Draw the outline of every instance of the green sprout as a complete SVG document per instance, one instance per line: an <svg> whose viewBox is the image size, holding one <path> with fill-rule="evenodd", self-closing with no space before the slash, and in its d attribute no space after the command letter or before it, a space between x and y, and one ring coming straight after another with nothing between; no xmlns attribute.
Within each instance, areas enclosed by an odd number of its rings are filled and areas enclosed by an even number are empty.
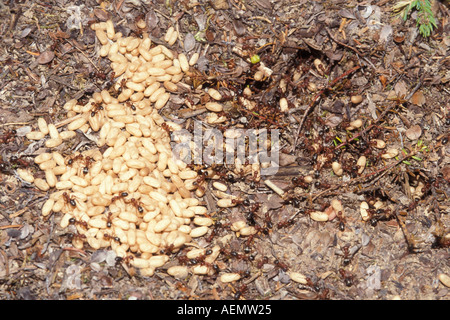
<svg viewBox="0 0 450 320"><path fill-rule="evenodd" d="M396 13L401 14L404 21L406 21L412 10L414 9L418 11L416 22L419 29L420 34L424 37L429 37L433 29L438 27L433 13L431 9L432 5L430 0L408 0L406 1L400 1L395 4L392 8L393 12Z"/></svg>
<svg viewBox="0 0 450 320"><path fill-rule="evenodd" d="M254 54L251 58L251 63L254 64L259 63L260 61L260 56L256 54Z"/></svg>

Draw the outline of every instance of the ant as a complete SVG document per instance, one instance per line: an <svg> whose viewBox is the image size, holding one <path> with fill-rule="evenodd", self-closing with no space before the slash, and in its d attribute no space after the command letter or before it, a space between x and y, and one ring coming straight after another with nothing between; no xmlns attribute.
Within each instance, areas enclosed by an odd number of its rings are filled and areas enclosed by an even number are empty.
<svg viewBox="0 0 450 320"><path fill-rule="evenodd" d="M128 196L128 193L126 192L122 192L121 194L117 196L113 196L111 200L111 203L115 203L114 202L119 200L122 199L123 199Z"/></svg>
<svg viewBox="0 0 450 320"><path fill-rule="evenodd" d="M130 265L131 260L135 259L134 258L134 256L130 255L129 255L125 257L121 257L117 256L115 259L116 261L116 265L120 263L124 263L128 265Z"/></svg>
<svg viewBox="0 0 450 320"><path fill-rule="evenodd" d="M142 203L138 201L134 198L133 198L128 201L126 201L126 203L130 203L137 209L140 214L141 214L145 211L144 210L142 206Z"/></svg>
<svg viewBox="0 0 450 320"><path fill-rule="evenodd" d="M126 86L127 81L124 77L119 84L119 88L117 89L117 93L120 94L121 94L123 90Z"/></svg>
<svg viewBox="0 0 450 320"><path fill-rule="evenodd" d="M344 280L344 284L348 287L351 287L354 283L354 278L355 276L349 272L348 272L341 268L340 270L339 268L339 273L343 279Z"/></svg>
<svg viewBox="0 0 450 320"><path fill-rule="evenodd" d="M341 251L335 252L338 254L343 256L343 265L346 266L350 264L352 259L355 254L361 247L360 245L350 248L350 245L346 244L348 245L343 246Z"/></svg>
<svg viewBox="0 0 450 320"><path fill-rule="evenodd" d="M170 245L160 250L161 255L162 254L166 254L167 255L173 253L175 248L173 244L170 244Z"/></svg>
<svg viewBox="0 0 450 320"><path fill-rule="evenodd" d="M87 174L89 171L90 165L91 167L92 162L94 162L94 159L88 156L84 158L84 161L83 174Z"/></svg>
<svg viewBox="0 0 450 320"><path fill-rule="evenodd" d="M2 136L0 136L0 143L5 144L11 142L14 138L17 133L18 132L14 129L10 130L8 130L4 132Z"/></svg>
<svg viewBox="0 0 450 320"><path fill-rule="evenodd" d="M128 102L130 101L126 102L126 104L132 111L136 111L136 106L130 102Z"/></svg>
<svg viewBox="0 0 450 320"><path fill-rule="evenodd" d="M214 226L211 231L210 235L205 239L207 242L211 242L216 235L218 234L219 230L223 229L226 225L221 223L222 222L218 221L216 222L215 222Z"/></svg>
<svg viewBox="0 0 450 320"><path fill-rule="evenodd" d="M239 300L246 291L248 290L247 285L244 284L240 286L239 289L235 290L233 297L235 300Z"/></svg>
<svg viewBox="0 0 450 320"><path fill-rule="evenodd" d="M274 262L275 266L285 272L289 269L288 265L282 262L280 262L277 258Z"/></svg>
<svg viewBox="0 0 450 320"><path fill-rule="evenodd" d="M252 226L256 225L255 216L258 213L256 213L259 209L261 205L258 203L254 203L249 209L249 211L246 216L248 223ZM245 204L243 203L245 205L246 205L247 201Z"/></svg>
<svg viewBox="0 0 450 320"><path fill-rule="evenodd" d="M284 228L291 226L295 223L295 220L291 218L289 219L287 219L282 221L277 224L277 228L279 229Z"/></svg>
<svg viewBox="0 0 450 320"><path fill-rule="evenodd" d="M100 112L99 111L104 109L102 105L101 106L101 102L96 102L91 105L94 107L91 112L90 116L93 117L98 113L96 112Z"/></svg>
<svg viewBox="0 0 450 320"><path fill-rule="evenodd" d="M304 176L300 175L292 178L291 181L295 188L296 187L300 187L304 189L307 189L309 187L308 183L304 181Z"/></svg>
<svg viewBox="0 0 450 320"><path fill-rule="evenodd" d="M265 265L263 264L267 264L269 260L267 256L265 256L260 260L258 261L256 267L258 268L256 269L260 269Z"/></svg>
<svg viewBox="0 0 450 320"><path fill-rule="evenodd" d="M107 224L107 228L111 228L112 224L112 218L113 214L112 212L108 212L107 218L106 220Z"/></svg>
<svg viewBox="0 0 450 320"><path fill-rule="evenodd" d="M120 238L116 236L113 236L107 233L104 233L103 236L104 239L107 240L115 241L119 243L120 245L121 243Z"/></svg>
<svg viewBox="0 0 450 320"><path fill-rule="evenodd" d="M370 217L371 217L369 221L372 226L376 226L379 221L386 221L390 220L395 217L395 213L388 208L389 209L379 209L375 210L371 209L368 210Z"/></svg>
<svg viewBox="0 0 450 320"><path fill-rule="evenodd" d="M75 199L73 197L69 196L67 192L64 192L62 195L64 200L66 204L70 204L70 206L75 207L76 207L77 204L76 203Z"/></svg>
<svg viewBox="0 0 450 320"><path fill-rule="evenodd" d="M80 160L84 159L84 156L81 154L79 154L73 157L69 157L71 158L67 159L66 164L70 166L75 162Z"/></svg>
<svg viewBox="0 0 450 320"><path fill-rule="evenodd" d="M69 219L69 223L73 225L78 225L87 230L88 229L88 225L86 221L79 221L72 217L72 218Z"/></svg>
<svg viewBox="0 0 450 320"><path fill-rule="evenodd" d="M168 134L172 133L170 132L174 130L165 122L161 124L162 129L164 129Z"/></svg>
<svg viewBox="0 0 450 320"><path fill-rule="evenodd" d="M346 220L341 211L337 212L337 215L336 215L339 221L339 229L340 231L344 231L345 230L345 226Z"/></svg>
<svg viewBox="0 0 450 320"><path fill-rule="evenodd" d="M19 158L15 156L11 156L9 160L11 164L21 167L27 168L28 167L33 164L28 161L20 158Z"/></svg>
<svg viewBox="0 0 450 320"><path fill-rule="evenodd" d="M68 238L71 242L72 241L76 239L78 239L82 241L86 241L87 239L86 235L78 233L70 233L68 234Z"/></svg>

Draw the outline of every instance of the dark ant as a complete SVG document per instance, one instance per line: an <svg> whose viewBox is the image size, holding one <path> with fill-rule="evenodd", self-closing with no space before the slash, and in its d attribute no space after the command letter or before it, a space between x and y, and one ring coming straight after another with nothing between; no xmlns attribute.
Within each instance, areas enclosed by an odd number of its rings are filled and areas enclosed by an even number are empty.
<svg viewBox="0 0 450 320"><path fill-rule="evenodd" d="M69 219L69 223L73 225L78 225L82 227L87 230L88 229L88 225L86 221L79 221L72 217L72 218Z"/></svg>
<svg viewBox="0 0 450 320"><path fill-rule="evenodd" d="M300 175L301 176L296 176L291 179L291 181L294 187L300 187L304 189L306 189L310 186L309 185L308 183L304 181L304 176Z"/></svg>
<svg viewBox="0 0 450 320"><path fill-rule="evenodd" d="M255 217L254 216L254 212L252 211L250 211L246 213L246 218L249 225L252 226L256 225Z"/></svg>
<svg viewBox="0 0 450 320"><path fill-rule="evenodd" d="M377 209L376 211L372 209L369 209L368 211L370 218L370 223L372 226L376 226L379 221L388 221L395 217L395 213L390 210L392 209Z"/></svg>
<svg viewBox="0 0 450 320"><path fill-rule="evenodd" d="M223 229L226 226L223 224L219 221L218 221L216 222L215 222L214 226L211 231L210 235L205 239L207 242L211 242L216 235L218 234L219 230Z"/></svg>

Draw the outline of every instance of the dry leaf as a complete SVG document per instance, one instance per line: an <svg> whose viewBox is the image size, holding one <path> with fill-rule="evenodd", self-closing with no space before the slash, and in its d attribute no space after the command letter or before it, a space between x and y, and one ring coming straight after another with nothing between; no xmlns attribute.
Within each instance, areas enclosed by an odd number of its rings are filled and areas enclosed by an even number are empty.
<svg viewBox="0 0 450 320"><path fill-rule="evenodd" d="M46 64L52 61L55 55L53 51L46 51L42 53L41 53L37 59L37 62L40 64Z"/></svg>
<svg viewBox="0 0 450 320"><path fill-rule="evenodd" d="M398 97L402 97L406 96L407 92L407 87L405 82L404 81L400 81L394 86L394 90L397 96Z"/></svg>
<svg viewBox="0 0 450 320"><path fill-rule="evenodd" d="M415 105L420 106L424 105L426 101L424 96L421 90L417 90L413 95L410 100L411 103Z"/></svg>
<svg viewBox="0 0 450 320"><path fill-rule="evenodd" d="M417 139L421 136L422 132L422 130L420 126L419 125L415 125L411 127L405 132L405 133L408 139L412 140L416 140Z"/></svg>

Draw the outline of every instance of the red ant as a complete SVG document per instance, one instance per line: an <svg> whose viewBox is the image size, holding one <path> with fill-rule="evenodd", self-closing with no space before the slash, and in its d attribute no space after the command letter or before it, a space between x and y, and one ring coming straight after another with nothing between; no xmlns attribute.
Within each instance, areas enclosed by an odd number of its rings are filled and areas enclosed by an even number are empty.
<svg viewBox="0 0 450 320"><path fill-rule="evenodd" d="M339 273L343 279L344 280L344 284L348 287L352 286L354 281L354 275L349 272L348 272L341 268L340 270L339 268Z"/></svg>
<svg viewBox="0 0 450 320"><path fill-rule="evenodd" d="M142 206L142 203L138 201L134 198L133 198L128 201L126 201L126 203L130 203L137 209L140 214L141 214L145 211L144 210Z"/></svg>
<svg viewBox="0 0 450 320"><path fill-rule="evenodd" d="M107 228L111 228L112 224L112 218L113 214L112 212L108 212L107 218L106 223L107 221Z"/></svg>
<svg viewBox="0 0 450 320"><path fill-rule="evenodd" d="M130 102L127 102L126 104L132 111L136 111L136 106Z"/></svg>
<svg viewBox="0 0 450 320"><path fill-rule="evenodd" d="M285 228L291 226L295 223L295 220L291 218L290 219L284 220L280 222L277 224L277 228L280 229Z"/></svg>
<svg viewBox="0 0 450 320"><path fill-rule="evenodd" d="M284 273L285 271L286 273L289 268L287 264L280 262L277 258L274 262L275 266L280 269L284 271Z"/></svg>
<svg viewBox="0 0 450 320"><path fill-rule="evenodd" d="M239 300L246 291L248 290L247 285L244 284L240 286L238 290L235 291L233 296L235 300Z"/></svg>
<svg viewBox="0 0 450 320"><path fill-rule="evenodd" d="M310 186L309 185L308 183L304 181L304 176L300 175L292 178L291 181L295 188L296 187L300 187L304 189L306 189Z"/></svg>
<svg viewBox="0 0 450 320"><path fill-rule="evenodd" d="M105 233L104 232L103 237L106 241L107 240L115 241L119 243L120 244L121 242L119 237L110 235L111 234Z"/></svg>
<svg viewBox="0 0 450 320"><path fill-rule="evenodd" d="M70 196L69 196L67 192L64 192L62 195L64 200L66 204L70 204L72 207L76 207L76 202L74 198Z"/></svg>
<svg viewBox="0 0 450 320"><path fill-rule="evenodd" d="M72 217L72 218L69 219L69 223L73 225L78 225L82 227L87 230L88 229L88 225L86 221L79 221Z"/></svg>
<svg viewBox="0 0 450 320"><path fill-rule="evenodd" d="M395 213L391 211L391 209L387 208L389 209L377 209L376 211L372 209L369 209L368 211L370 218L370 223L372 226L376 226L379 221L388 221L395 217Z"/></svg>
<svg viewBox="0 0 450 320"><path fill-rule="evenodd" d="M82 154L78 154L78 155L71 157L66 160L66 164L70 166L75 162L80 160L84 159L84 156Z"/></svg>
<svg viewBox="0 0 450 320"><path fill-rule="evenodd" d="M265 265L263 264L267 264L269 260L267 256L265 256L260 260L258 261L256 267L258 268L256 269L260 269Z"/></svg>
<svg viewBox="0 0 450 320"><path fill-rule="evenodd" d="M87 238L86 235L78 233L69 233L68 236L69 240L73 240L78 239L82 241L86 241Z"/></svg>
<svg viewBox="0 0 450 320"><path fill-rule="evenodd" d="M117 88L117 93L120 94L121 94L121 93L126 86L127 80L124 78L123 78L120 83L119 86L118 90Z"/></svg>
<svg viewBox="0 0 450 320"><path fill-rule="evenodd" d="M337 215L336 215L339 221L339 229L340 231L344 231L345 230L345 226L346 220L341 211L337 212Z"/></svg>
<svg viewBox="0 0 450 320"><path fill-rule="evenodd" d="M126 192L122 192L121 194L117 196L113 196L111 200L111 203L115 203L114 202L119 200L122 199L123 199L128 196L128 193Z"/></svg>
<svg viewBox="0 0 450 320"><path fill-rule="evenodd" d="M347 244L348 245L343 246L341 252L335 252L343 256L343 265L345 266L351 263L351 261L356 252L361 248L361 245L350 248L351 247Z"/></svg>
<svg viewBox="0 0 450 320"><path fill-rule="evenodd" d="M26 168L33 164L32 163L26 160L19 158L15 156L11 156L9 160L11 164L16 165L20 167Z"/></svg>
<svg viewBox="0 0 450 320"><path fill-rule="evenodd" d="M99 111L104 109L102 105L101 106L101 102L96 102L91 105L94 107L91 112L90 116L93 117L98 113L96 112L100 112Z"/></svg>
<svg viewBox="0 0 450 320"><path fill-rule="evenodd" d="M14 138L17 133L18 132L14 129L10 130L6 130L8 131L4 132L2 136L0 136L0 143L5 144L11 142Z"/></svg>
<svg viewBox="0 0 450 320"><path fill-rule="evenodd" d="M84 162L83 173L86 174L89 172L89 169L92 163L92 162L96 161L94 159L88 156L84 158Z"/></svg>
<svg viewBox="0 0 450 320"><path fill-rule="evenodd" d="M130 265L131 260L135 259L133 258L135 257L131 255L127 255L129 256L123 257L125 258L117 256L115 259L116 261L116 265L120 263L124 263L128 265Z"/></svg>

